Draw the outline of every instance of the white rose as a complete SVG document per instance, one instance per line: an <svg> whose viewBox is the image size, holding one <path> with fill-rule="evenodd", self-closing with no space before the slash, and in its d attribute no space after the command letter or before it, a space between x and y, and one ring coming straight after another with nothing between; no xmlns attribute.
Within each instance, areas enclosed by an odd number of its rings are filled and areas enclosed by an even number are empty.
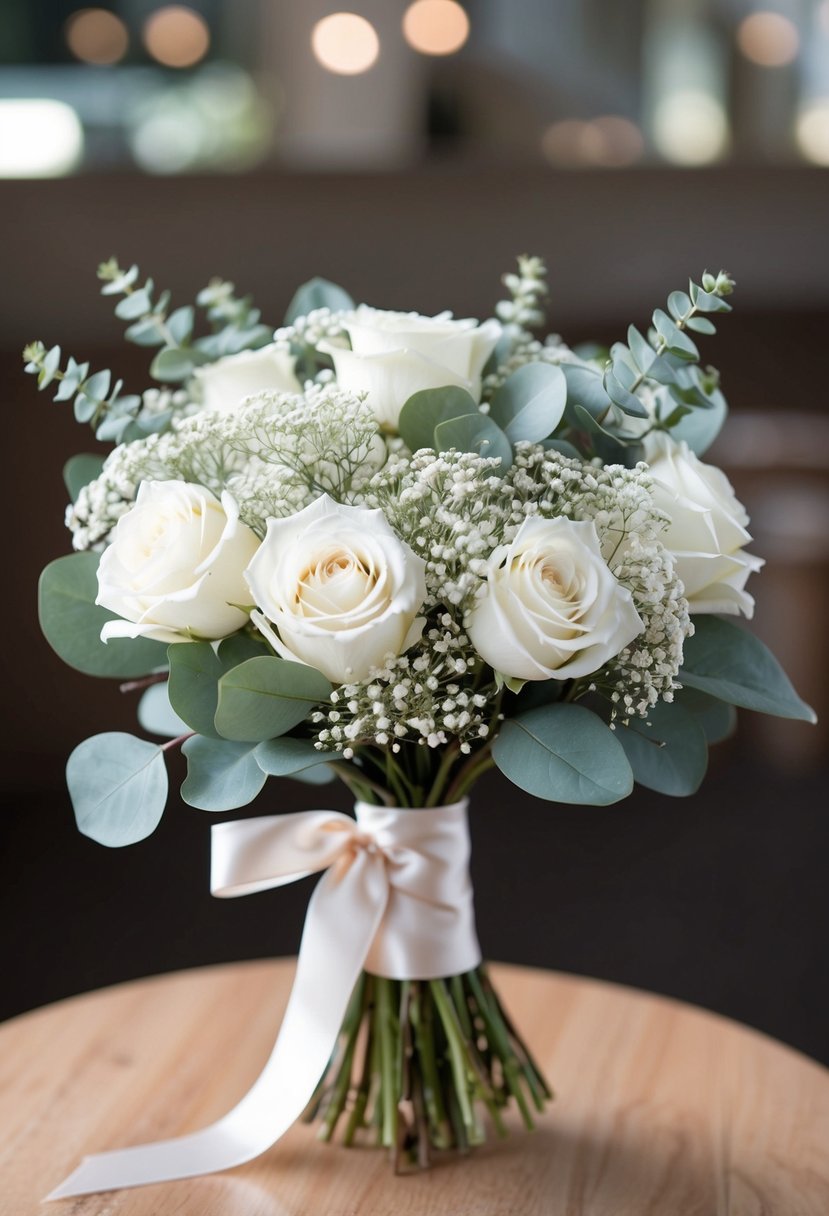
<svg viewBox="0 0 829 1216"><path fill-rule="evenodd" d="M634 606L630 591L619 583L603 559L594 522L534 517L527 518L511 544L498 547L489 558L486 591L473 607L466 628L475 649L495 671L509 678L522 680L569 679L592 674L618 654L645 628Z"/></svg>
<svg viewBox="0 0 829 1216"><path fill-rule="evenodd" d="M291 355L273 344L256 350L247 350L221 358L196 370L194 376L200 387L204 409L226 412L235 410L245 398L264 391L300 393L303 388L294 373L295 360Z"/></svg>
<svg viewBox="0 0 829 1216"><path fill-rule="evenodd" d="M763 565L762 559L744 552L742 547L752 540L747 528L749 518L726 476L717 467L700 462L685 442L678 443L664 433L652 439L649 446L650 470L654 478L653 496L657 505L671 517L671 523L661 537L663 544L674 554L677 575L682 580L691 613L742 613L749 618L753 615L754 600L744 589L749 575Z"/></svg>
<svg viewBox="0 0 829 1216"><path fill-rule="evenodd" d="M397 430L400 412L407 399L417 391L451 385L466 389L476 400L480 400L482 371L502 332L501 324L491 319L480 326L474 319L454 320L449 312L434 317L391 312L360 306L343 323L351 341L350 351L327 343L319 346L333 357L338 384L349 391L365 392L380 424L391 430Z"/></svg>
<svg viewBox="0 0 829 1216"><path fill-rule="evenodd" d="M251 592L261 612L253 612L252 619L282 657L309 664L337 684L363 679L389 655L399 655L421 637L424 620L416 616L426 596L425 562L397 537L380 511L341 505L324 495L292 517L269 520L267 535L246 572Z"/></svg>
<svg viewBox="0 0 829 1216"><path fill-rule="evenodd" d="M239 520L237 504L226 491L220 503L208 489L178 481L143 481L133 507L118 520L111 543L99 561L97 603L125 619L105 623L101 636L103 641L121 637L146 637L169 643L198 639L214 640L236 632L247 622L248 614L235 605L245 604L250 597L243 573L260 543L254 532Z"/></svg>

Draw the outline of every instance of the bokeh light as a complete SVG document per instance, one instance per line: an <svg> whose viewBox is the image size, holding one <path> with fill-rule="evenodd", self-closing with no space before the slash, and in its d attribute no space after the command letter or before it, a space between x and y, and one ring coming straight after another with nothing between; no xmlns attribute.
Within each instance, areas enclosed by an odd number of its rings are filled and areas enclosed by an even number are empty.
<svg viewBox="0 0 829 1216"><path fill-rule="evenodd" d="M191 67L205 57L210 45L210 34L207 24L202 16L189 7L174 5L159 9L150 15L143 28L143 40L148 53L164 66L179 69Z"/></svg>
<svg viewBox="0 0 829 1216"><path fill-rule="evenodd" d="M770 11L756 11L743 18L737 30L737 43L744 56L757 65L765 67L781 67L793 62L798 53L800 41L798 30L794 23L782 13Z"/></svg>
<svg viewBox="0 0 829 1216"><path fill-rule="evenodd" d="M606 115L588 121L573 119L566 119L551 124L542 135L541 146L543 155L554 165L564 168L618 168L632 165L642 158L645 148L643 135L634 122L620 115Z"/></svg>
<svg viewBox="0 0 829 1216"><path fill-rule="evenodd" d="M312 31L311 42L313 53L320 64L330 72L342 75L357 75L368 71L374 64L379 56L380 46L379 38L373 25L366 19L358 14L347 12L340 12L329 15L317 22Z"/></svg>
<svg viewBox="0 0 829 1216"><path fill-rule="evenodd" d="M654 142L661 155L670 162L686 166L698 166L717 161L727 149L729 140L728 121L724 107L713 95L702 90L682 89L668 94L659 101L654 112L653 127Z"/></svg>
<svg viewBox="0 0 829 1216"><path fill-rule="evenodd" d="M102 8L85 8L72 13L65 23L65 38L71 53L82 62L95 65L111 65L120 61L126 54L129 44L129 36L125 23L115 14Z"/></svg>
<svg viewBox="0 0 829 1216"><path fill-rule="evenodd" d="M406 11L403 20L403 30L406 40L413 49L423 54L440 56L453 54L460 50L468 39L470 27L469 19L464 9L456 0L415 0Z"/></svg>
<svg viewBox="0 0 829 1216"><path fill-rule="evenodd" d="M62 176L72 171L80 161L83 150L83 129L76 111L64 102L51 99L0 99L0 178L34 178Z"/></svg>
<svg viewBox="0 0 829 1216"><path fill-rule="evenodd" d="M795 133L798 146L804 157L816 164L829 167L829 96L813 101L803 108L797 118Z"/></svg>

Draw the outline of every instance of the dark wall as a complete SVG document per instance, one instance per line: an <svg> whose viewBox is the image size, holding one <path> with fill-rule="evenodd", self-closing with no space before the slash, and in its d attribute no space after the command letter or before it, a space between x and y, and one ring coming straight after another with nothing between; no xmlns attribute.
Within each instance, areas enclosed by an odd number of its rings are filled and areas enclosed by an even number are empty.
<svg viewBox="0 0 829 1216"><path fill-rule="evenodd" d="M158 833L132 849L110 852L78 835L61 779L65 757L79 740L102 729L134 729L133 702L114 688L65 669L39 636L34 610L36 577L46 561L68 550L60 467L71 452L94 447L83 430L21 374L17 348L29 337L62 342L67 352L123 371L129 390L144 386L144 356L118 342L121 327L97 292L93 268L113 252L140 263L183 302L216 272L254 291L268 318L277 323L296 283L318 272L340 280L358 297L379 305L484 315L499 296L498 278L518 251L539 252L550 264L554 295L550 324L570 339L616 337L631 319L641 323L687 275L724 263L739 280L736 308L705 351L719 367L738 422L752 422L758 409L774 422L767 458L750 463L739 442L723 449L752 512L761 520L771 493L813 493L810 527L826 498L824 352L829 314L829 246L823 232L828 178L816 172L575 174L451 170L367 178L305 177L160 181L98 178L0 185L0 215L8 240L0 305L0 389L4 410L3 514L8 561L3 595L4 791L0 859L0 1017L87 988L170 968L295 950L310 884L238 901L213 901L207 892L208 816L172 799ZM576 808L533 802L494 778L481 786L473 808L474 870L482 942L488 956L597 975L695 1001L755 1025L827 1060L826 896L825 733L745 716L739 739L720 748L701 794L679 802L642 792L614 808ZM767 527L754 546L772 559L756 581L758 629L784 658L806 696L825 705L827 553L811 542L796 552ZM343 791L270 783L261 810L347 804Z"/></svg>

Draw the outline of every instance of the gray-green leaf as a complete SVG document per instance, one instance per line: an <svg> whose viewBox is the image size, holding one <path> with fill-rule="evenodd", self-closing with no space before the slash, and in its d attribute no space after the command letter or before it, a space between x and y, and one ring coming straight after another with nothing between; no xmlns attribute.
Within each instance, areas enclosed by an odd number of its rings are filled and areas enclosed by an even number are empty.
<svg viewBox="0 0 829 1216"><path fill-rule="evenodd" d="M328 699L332 686L318 671L306 665L272 657L261 657L248 660L224 675L219 682L218 704L215 716L215 728L223 738L241 742L260 742L282 735L305 719L314 706Z"/></svg>
<svg viewBox="0 0 829 1216"><path fill-rule="evenodd" d="M196 735L183 744L182 750L187 758L188 774L181 787L181 796L187 804L196 808L216 812L235 809L253 801L264 786L267 776L255 759L253 745L206 738Z"/></svg>
<svg viewBox="0 0 829 1216"><path fill-rule="evenodd" d="M334 311L347 311L354 308L354 302L350 295L341 287L321 277L315 277L299 287L293 297L288 307L284 322L286 326L292 325L297 318L319 308L328 308Z"/></svg>
<svg viewBox="0 0 829 1216"><path fill-rule="evenodd" d="M317 749L310 740L283 737L261 742L255 749L255 757L263 771L272 776L284 776L293 775L320 765L327 764L332 758L331 753Z"/></svg>
<svg viewBox="0 0 829 1216"><path fill-rule="evenodd" d="M520 441L539 442L554 433L563 414L567 397L567 382L563 371L558 366L538 362L527 364L511 374L495 393L491 401L489 417L502 428L511 443Z"/></svg>
<svg viewBox="0 0 829 1216"><path fill-rule="evenodd" d="M479 417L478 406L471 394L457 386L445 386L440 388L421 390L409 397L401 409L398 424L399 433L409 449L413 452L423 448L435 448L435 428L444 421L469 415Z"/></svg>
<svg viewBox="0 0 829 1216"><path fill-rule="evenodd" d="M100 677L129 678L143 675L166 664L166 648L161 643L144 638L128 639L115 639L105 644L99 638L104 623L115 618L114 614L96 605L98 554L86 552L64 556L50 563L41 574L39 585L39 615L41 628L48 642L63 661L83 673Z"/></svg>
<svg viewBox="0 0 829 1216"><path fill-rule="evenodd" d="M78 496L81 490L100 475L104 461L104 457L91 453L79 453L69 458L64 466L63 473L64 482L73 502L77 501Z"/></svg>
<svg viewBox="0 0 829 1216"><path fill-rule="evenodd" d="M67 783L79 830L85 835L108 847L119 847L137 842L150 835L159 823L166 803L168 784L163 751L159 746L121 732L112 732L91 737L74 749L67 764Z"/></svg>
<svg viewBox="0 0 829 1216"><path fill-rule="evenodd" d="M554 801L594 805L607 805L629 796L633 786L633 775L623 748L607 725L595 714L581 706L559 703L533 710L504 722L492 748L492 754L497 766L514 784L539 798Z"/></svg>
<svg viewBox="0 0 829 1216"><path fill-rule="evenodd" d="M685 642L683 667L679 674L681 683L738 706L781 717L816 722L816 714L798 695L776 658L758 638L736 624L714 615L697 615L694 620L695 634Z"/></svg>
<svg viewBox="0 0 829 1216"><path fill-rule="evenodd" d="M435 429L435 446L438 451L445 451L453 449L463 452L473 452L485 458L498 458L501 462L501 471L505 472L510 466L513 458L512 447L506 435L494 421L485 415L478 413L450 419L437 425Z"/></svg>
<svg viewBox="0 0 829 1216"><path fill-rule="evenodd" d="M706 737L702 725L694 715L677 702L671 703L660 702L649 711L648 719L632 718L628 726L618 726L615 733L627 756L636 782L645 787L670 796L689 796L698 790L707 769L708 757Z"/></svg>

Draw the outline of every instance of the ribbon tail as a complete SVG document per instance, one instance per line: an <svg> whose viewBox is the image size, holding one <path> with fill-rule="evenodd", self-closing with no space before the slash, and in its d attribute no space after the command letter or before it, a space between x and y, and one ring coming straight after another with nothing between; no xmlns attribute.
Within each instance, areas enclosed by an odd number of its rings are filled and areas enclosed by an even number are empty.
<svg viewBox="0 0 829 1216"><path fill-rule="evenodd" d="M225 1170L252 1160L272 1146L302 1114L330 1060L350 998L386 909L389 890L383 860L360 850L349 861L344 857L323 874L310 902L298 958L295 981L277 1041L261 1075L240 1102L224 1117L201 1131L177 1138L89 1156L45 1199L49 1200L174 1180Z"/></svg>

